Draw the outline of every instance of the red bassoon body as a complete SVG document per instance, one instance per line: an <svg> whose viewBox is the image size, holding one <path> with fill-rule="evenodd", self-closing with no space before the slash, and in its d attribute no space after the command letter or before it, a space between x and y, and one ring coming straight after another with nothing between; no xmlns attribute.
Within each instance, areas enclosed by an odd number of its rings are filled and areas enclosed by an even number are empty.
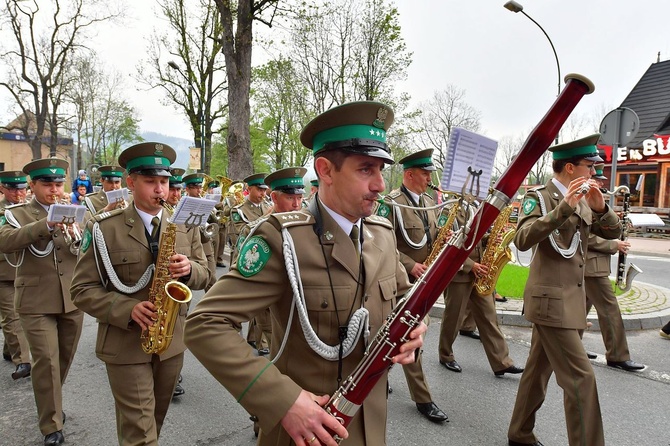
<svg viewBox="0 0 670 446"><path fill-rule="evenodd" d="M565 78L566 86L548 112L530 134L514 160L495 184L486 200L480 205L472 219L452 237L423 276L414 285L389 316L370 344L365 356L328 402L325 409L346 427L380 378L385 374L392 365L391 358L399 353L400 346L408 340L408 336L414 327L420 323L452 280L473 249L505 206L509 204L532 167L552 143L562 126L583 96L594 92L594 85L589 79L577 74L568 74ZM342 440L335 436L338 443Z"/></svg>

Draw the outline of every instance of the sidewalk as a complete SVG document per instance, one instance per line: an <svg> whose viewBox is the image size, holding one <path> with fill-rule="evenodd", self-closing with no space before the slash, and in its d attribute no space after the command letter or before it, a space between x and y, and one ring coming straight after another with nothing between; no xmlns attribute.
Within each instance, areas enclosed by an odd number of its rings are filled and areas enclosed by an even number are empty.
<svg viewBox="0 0 670 446"><path fill-rule="evenodd" d="M624 323L626 330L657 329L666 323L670 316L670 289L639 282L635 280L629 292L618 297ZM627 240L631 243L630 254L645 255L655 255L665 257L670 257L670 239L664 238L656 238L632 237ZM531 325L521 313L523 300L519 299L509 299L504 303L496 302L496 307L498 314L498 323L502 325L527 326ZM444 300L441 296L431 310L430 315L441 319L444 308ZM595 309L588 314L588 321L592 323L591 331L599 331L599 324Z"/></svg>

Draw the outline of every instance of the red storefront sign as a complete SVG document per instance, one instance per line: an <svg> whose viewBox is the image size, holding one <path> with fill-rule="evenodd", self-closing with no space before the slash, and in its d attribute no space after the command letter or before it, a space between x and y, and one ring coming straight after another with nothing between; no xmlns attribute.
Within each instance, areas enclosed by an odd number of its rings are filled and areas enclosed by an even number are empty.
<svg viewBox="0 0 670 446"><path fill-rule="evenodd" d="M652 139L647 139L643 141L641 148L634 148L620 147L617 151L617 162L622 164L651 162L665 160L670 160L670 135L658 135L654 134ZM608 145L598 145L598 148L605 152L605 163L612 163L612 155L613 147Z"/></svg>

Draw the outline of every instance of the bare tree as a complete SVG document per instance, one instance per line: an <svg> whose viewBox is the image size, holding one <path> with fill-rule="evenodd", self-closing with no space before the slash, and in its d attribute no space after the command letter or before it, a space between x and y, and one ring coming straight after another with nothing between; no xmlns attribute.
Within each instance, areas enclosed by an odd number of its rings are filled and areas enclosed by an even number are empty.
<svg viewBox="0 0 670 446"><path fill-rule="evenodd" d="M8 21L15 39L10 48L2 53L0 57L8 68L8 74L0 83L10 94L15 102L16 108L24 118L19 128L29 142L34 160L42 157L41 149L46 135L51 156L55 155L58 142L58 131L61 126L59 110L72 77L70 72L71 62L76 52L82 49L86 29L97 23L120 17L120 12L114 12L108 2L100 0L55 0L51 3L38 2L34 0L5 0Z"/></svg>
<svg viewBox="0 0 670 446"><path fill-rule="evenodd" d="M164 91L166 96L165 104L172 105L185 114L192 128L195 146L203 152L201 159L201 169L208 174L211 169L211 155L213 129L217 121L225 116L226 105L222 95L226 88L223 61L221 57L222 45L218 36L223 32L219 15L213 0L200 0L196 2L181 0L162 0L158 4L163 16L167 19L170 32L154 30L148 50L148 57L138 69L138 79L152 88L158 87Z"/></svg>
<svg viewBox="0 0 670 446"><path fill-rule="evenodd" d="M253 20L258 20L270 27L278 8L279 0L214 0L219 11L222 28L221 36L217 41L221 44L224 55L228 85L228 101L229 107L227 137L229 164L228 165L228 175L233 178L242 178L253 172L253 163L250 146L250 105L251 61L253 37Z"/></svg>

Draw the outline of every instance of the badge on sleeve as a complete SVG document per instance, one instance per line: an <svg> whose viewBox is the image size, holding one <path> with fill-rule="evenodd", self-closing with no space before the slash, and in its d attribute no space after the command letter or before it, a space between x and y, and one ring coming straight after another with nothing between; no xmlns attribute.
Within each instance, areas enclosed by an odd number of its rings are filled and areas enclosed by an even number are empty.
<svg viewBox="0 0 670 446"><path fill-rule="evenodd" d="M6 222L6 217L3 215L1 215L0 218L0 226L4 225Z"/></svg>
<svg viewBox="0 0 670 446"><path fill-rule="evenodd" d="M390 213L390 206L386 204L382 204L378 207L377 211L377 215L383 217L387 218Z"/></svg>
<svg viewBox="0 0 670 446"><path fill-rule="evenodd" d="M527 197L523 203L523 210L525 215L528 215L533 211L537 204L537 202L534 198L530 197Z"/></svg>
<svg viewBox="0 0 670 446"><path fill-rule="evenodd" d="M80 249L81 253L85 253L89 247L91 243L92 239L92 236L90 231L87 227L82 237L81 245Z"/></svg>
<svg viewBox="0 0 670 446"><path fill-rule="evenodd" d="M241 217L238 212L233 212L232 215L232 220L235 222L239 222L241 219Z"/></svg>
<svg viewBox="0 0 670 446"><path fill-rule="evenodd" d="M257 236L253 236L246 240L242 248L238 257L237 268L240 273L245 277L250 277L260 272L267 263L270 257L271 253L270 247L262 237Z"/></svg>

